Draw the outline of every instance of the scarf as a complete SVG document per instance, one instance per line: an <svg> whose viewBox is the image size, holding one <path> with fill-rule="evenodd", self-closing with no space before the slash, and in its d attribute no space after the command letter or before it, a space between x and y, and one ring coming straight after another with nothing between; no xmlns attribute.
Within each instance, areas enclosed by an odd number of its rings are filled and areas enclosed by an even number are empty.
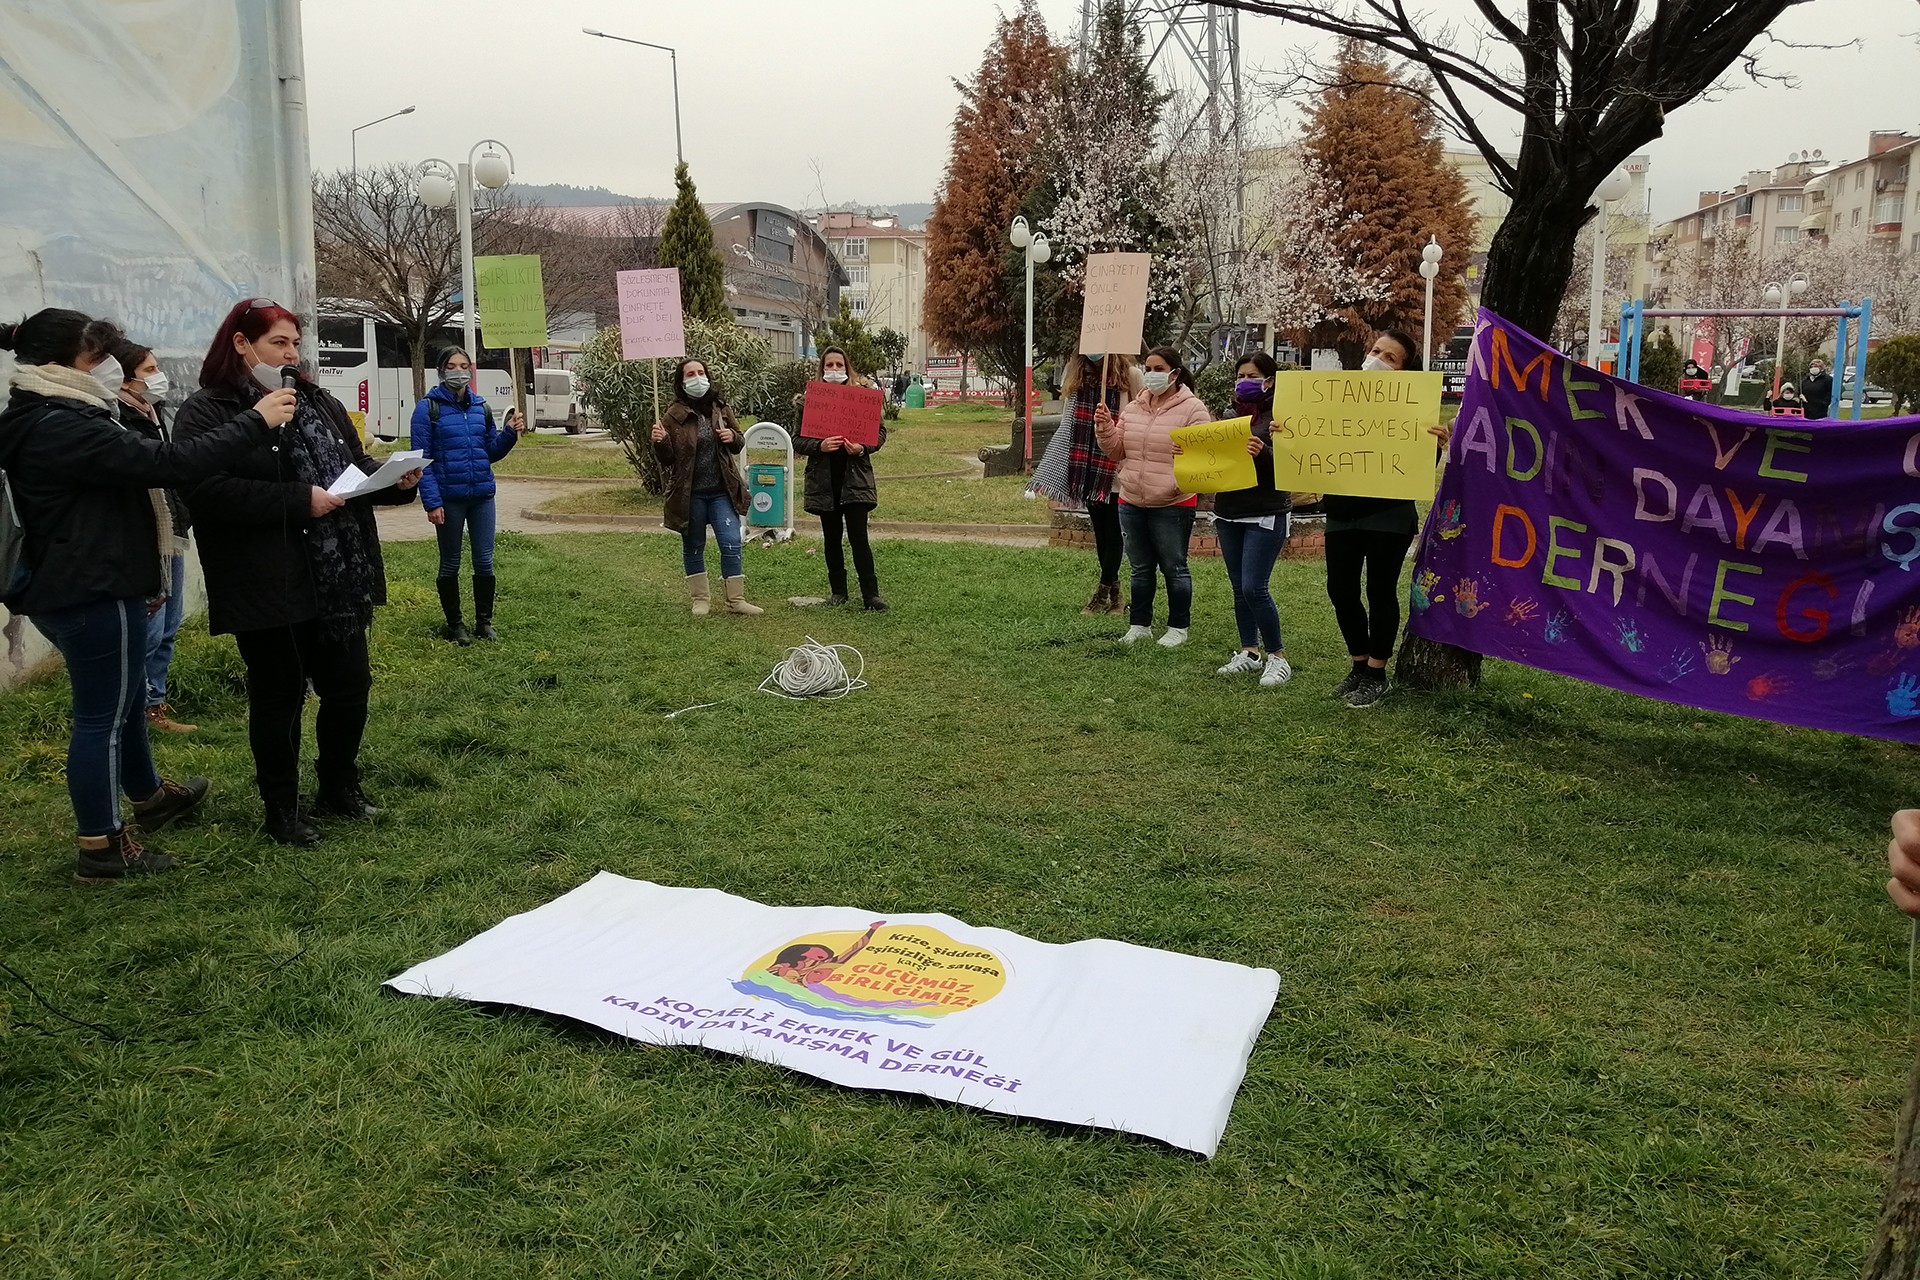
<svg viewBox="0 0 1920 1280"><path fill-rule="evenodd" d="M350 503L308 523L305 550L315 581L322 624L333 638L348 642L370 625L373 612L373 570L358 513ZM299 395L291 433L284 428L298 480L307 485L327 489L354 463L347 446L309 395Z"/></svg>
<svg viewBox="0 0 1920 1280"><path fill-rule="evenodd" d="M1094 416L1101 399L1097 385L1083 385L1066 407L1066 418L1049 442L1026 489L1030 495L1043 495L1061 502L1098 503L1110 500L1115 472L1114 464L1099 448L1094 430ZM1125 392L1117 384L1107 388L1106 399L1110 411L1117 419Z"/></svg>
<svg viewBox="0 0 1920 1280"><path fill-rule="evenodd" d="M12 386L47 397L75 400L112 411L114 402L91 374L60 364L18 365L10 380ZM170 592L172 579L171 560L175 540L173 523L163 489L147 489L147 494L154 519L161 588L155 599L164 600ZM116 414L113 421L120 425Z"/></svg>

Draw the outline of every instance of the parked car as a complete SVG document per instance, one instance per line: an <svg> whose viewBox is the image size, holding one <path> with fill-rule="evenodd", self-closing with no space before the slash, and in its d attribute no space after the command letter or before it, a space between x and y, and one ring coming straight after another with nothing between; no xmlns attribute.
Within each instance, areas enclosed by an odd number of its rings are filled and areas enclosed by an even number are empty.
<svg viewBox="0 0 1920 1280"><path fill-rule="evenodd" d="M1864 404L1869 406L1877 404L1890 404L1893 399L1892 393L1868 381L1865 385ZM1841 397L1844 402L1851 402L1854 398L1854 382L1852 370L1844 372L1841 388Z"/></svg>
<svg viewBox="0 0 1920 1280"><path fill-rule="evenodd" d="M581 428L578 400L573 374L569 370L558 368L538 368L533 371L534 381L533 416L535 425L563 425L570 434L578 434Z"/></svg>

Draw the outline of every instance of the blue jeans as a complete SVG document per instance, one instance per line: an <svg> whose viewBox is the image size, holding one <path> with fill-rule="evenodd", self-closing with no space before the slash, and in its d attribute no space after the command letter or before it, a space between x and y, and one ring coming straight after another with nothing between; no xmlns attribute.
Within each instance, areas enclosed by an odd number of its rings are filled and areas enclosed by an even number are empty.
<svg viewBox="0 0 1920 1280"><path fill-rule="evenodd" d="M492 577L494 572L493 557L496 535L496 513L495 498L488 498L468 501L444 500L444 521L436 530L440 558L437 576L442 579L458 578L461 569L464 532L470 531L473 550L473 572L476 577Z"/></svg>
<svg viewBox="0 0 1920 1280"><path fill-rule="evenodd" d="M684 571L689 577L705 573L705 546L707 529L711 525L721 553L724 578L743 576L742 533L739 517L727 492L719 490L691 494L688 523L682 534Z"/></svg>
<svg viewBox="0 0 1920 1280"><path fill-rule="evenodd" d="M173 556L170 562L169 595L161 610L148 619L148 647L145 681L145 700L148 707L159 707L167 702L168 673L175 646L175 640L183 619L186 584L185 556Z"/></svg>
<svg viewBox="0 0 1920 1280"><path fill-rule="evenodd" d="M1274 516L1276 528L1268 531L1259 525L1217 520L1215 528L1232 592L1235 618L1242 649L1253 649L1262 644L1268 653L1281 653L1283 646L1279 613L1270 590L1270 576L1285 540L1287 516Z"/></svg>
<svg viewBox="0 0 1920 1280"><path fill-rule="evenodd" d="M143 599L97 601L32 617L33 624L64 657L72 688L72 728L66 766L68 787L79 836L107 836L121 829L119 795L136 800L149 799L161 786L151 755L145 718L148 619Z"/></svg>
<svg viewBox="0 0 1920 1280"><path fill-rule="evenodd" d="M1193 588L1187 561L1188 543L1196 512L1194 507L1142 507L1122 502L1119 508L1120 522L1131 570L1129 617L1131 625L1151 625L1158 574L1164 574L1168 584L1168 627L1184 629L1190 625Z"/></svg>

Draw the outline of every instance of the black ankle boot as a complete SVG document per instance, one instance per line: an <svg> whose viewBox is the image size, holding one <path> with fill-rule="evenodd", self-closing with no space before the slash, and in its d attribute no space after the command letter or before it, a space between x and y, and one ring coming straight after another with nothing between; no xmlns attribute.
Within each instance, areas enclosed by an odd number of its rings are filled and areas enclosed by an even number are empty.
<svg viewBox="0 0 1920 1280"><path fill-rule="evenodd" d="M442 633L444 639L464 647L471 644L471 638L463 623L458 578L438 578L436 584L446 623Z"/></svg>
<svg viewBox="0 0 1920 1280"><path fill-rule="evenodd" d="M357 783L349 786L323 787L317 795L312 810L318 816L339 817L363 821L372 821L380 812Z"/></svg>
<svg viewBox="0 0 1920 1280"><path fill-rule="evenodd" d="M475 575L472 579L476 620L473 635L484 642L497 640L497 634L491 624L496 594L496 579L494 575Z"/></svg>
<svg viewBox="0 0 1920 1280"><path fill-rule="evenodd" d="M265 813L265 827L270 837L279 844L297 847L312 847L320 841L320 834L317 829L305 821L296 803L288 805L268 804Z"/></svg>

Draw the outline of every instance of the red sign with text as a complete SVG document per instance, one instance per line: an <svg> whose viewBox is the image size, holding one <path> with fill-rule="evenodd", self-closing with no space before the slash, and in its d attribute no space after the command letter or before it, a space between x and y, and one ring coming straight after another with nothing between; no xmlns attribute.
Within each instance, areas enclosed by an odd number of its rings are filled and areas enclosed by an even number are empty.
<svg viewBox="0 0 1920 1280"><path fill-rule="evenodd" d="M886 396L880 389L814 381L807 384L800 436L825 440L836 436L869 448L878 446Z"/></svg>

